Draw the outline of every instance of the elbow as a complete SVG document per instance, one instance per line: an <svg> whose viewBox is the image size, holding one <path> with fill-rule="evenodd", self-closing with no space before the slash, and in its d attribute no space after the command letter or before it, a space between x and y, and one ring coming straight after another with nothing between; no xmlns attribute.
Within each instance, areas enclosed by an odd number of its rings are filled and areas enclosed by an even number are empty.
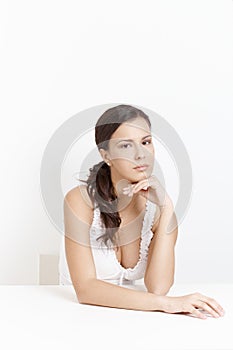
<svg viewBox="0 0 233 350"><path fill-rule="evenodd" d="M81 304L87 304L90 295L90 291L94 290L92 289L94 288L90 287L90 281L87 282L89 283L84 283L77 285L77 283L73 283L74 288L78 302Z"/></svg>
<svg viewBox="0 0 233 350"><path fill-rule="evenodd" d="M166 296L167 294L170 290L174 283L174 280L173 282L169 284L169 286L160 285L159 287L159 285L152 288L149 288L147 287L148 292L152 293L156 295L162 296Z"/></svg>
<svg viewBox="0 0 233 350"><path fill-rule="evenodd" d="M166 290L164 289L157 289L152 292L154 294L160 296L166 296L170 289L170 288Z"/></svg>
<svg viewBox="0 0 233 350"><path fill-rule="evenodd" d="M166 296L168 292L169 292L171 287L172 287L172 285L168 288L157 288L153 290L153 294L162 296Z"/></svg>
<svg viewBox="0 0 233 350"><path fill-rule="evenodd" d="M85 293L81 293L80 291L76 291L75 289L77 299L79 304L85 304L86 302L86 297Z"/></svg>
<svg viewBox="0 0 233 350"><path fill-rule="evenodd" d="M90 304L91 299L91 295L86 294L88 293L82 292L83 293L78 292L78 294L76 291L76 296L79 304Z"/></svg>
<svg viewBox="0 0 233 350"><path fill-rule="evenodd" d="M79 304L81 304L85 303L85 293L80 291L79 289L75 288L74 287L75 291L76 297L78 301Z"/></svg>

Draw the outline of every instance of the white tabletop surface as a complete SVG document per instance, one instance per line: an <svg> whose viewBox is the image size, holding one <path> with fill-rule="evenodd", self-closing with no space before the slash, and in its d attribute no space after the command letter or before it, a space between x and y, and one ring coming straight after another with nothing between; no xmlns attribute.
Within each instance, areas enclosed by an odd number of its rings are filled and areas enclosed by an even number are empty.
<svg viewBox="0 0 233 350"><path fill-rule="evenodd" d="M211 349L233 349L233 284L191 284L184 285L178 284L173 286L168 294L169 296L182 295L199 292L217 300L225 310L225 316L218 318L209 317L205 320L181 314L168 314L161 312L119 309L92 305L79 304L73 286L8 285L0 285L0 326L1 332L0 343L1 349L82 349L106 349L110 350L117 349L140 349L144 350L155 349L177 349L182 350ZM128 288L144 289L144 285L128 286Z"/></svg>

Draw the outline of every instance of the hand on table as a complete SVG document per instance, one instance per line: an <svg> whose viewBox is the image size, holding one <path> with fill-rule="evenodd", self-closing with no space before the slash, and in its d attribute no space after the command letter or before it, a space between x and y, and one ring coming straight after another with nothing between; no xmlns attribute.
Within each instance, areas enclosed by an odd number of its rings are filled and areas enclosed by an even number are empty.
<svg viewBox="0 0 233 350"><path fill-rule="evenodd" d="M223 309L215 299L209 297L199 293L195 293L191 294L177 297L167 296L162 296L164 305L162 311L169 313L180 313L187 314L203 319L207 318L203 312L198 310L203 310L211 315L215 318L222 317L225 313Z"/></svg>

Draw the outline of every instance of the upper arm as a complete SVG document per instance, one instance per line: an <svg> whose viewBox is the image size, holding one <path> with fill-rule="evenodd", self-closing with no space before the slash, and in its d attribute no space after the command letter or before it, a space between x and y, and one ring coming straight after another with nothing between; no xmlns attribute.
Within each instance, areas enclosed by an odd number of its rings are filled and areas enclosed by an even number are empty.
<svg viewBox="0 0 233 350"><path fill-rule="evenodd" d="M158 205L156 205L156 208L153 222L152 231L154 233L156 232L157 226L158 228L161 212L161 211Z"/></svg>
<svg viewBox="0 0 233 350"><path fill-rule="evenodd" d="M66 258L71 279L76 292L78 295L84 288L89 279L96 278L96 273L90 242L89 232L93 218L93 207L86 190L86 186L80 186L70 190L66 195L64 199L64 215L65 237L65 248Z"/></svg>

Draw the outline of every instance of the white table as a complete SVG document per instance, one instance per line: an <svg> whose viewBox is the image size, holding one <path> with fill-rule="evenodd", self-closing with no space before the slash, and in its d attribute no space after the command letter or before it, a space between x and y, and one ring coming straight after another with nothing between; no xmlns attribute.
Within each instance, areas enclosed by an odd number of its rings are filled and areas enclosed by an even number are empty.
<svg viewBox="0 0 233 350"><path fill-rule="evenodd" d="M73 286L58 286L18 285L0 286L0 312L1 332L0 343L1 349L68 349L99 349L103 350L138 349L144 350L155 349L186 349L212 349L233 349L233 305L232 301L233 291L233 284L212 284L196 285L174 285L168 294L170 296L189 294L197 291L208 296L215 298L225 309L225 316L217 319L210 317L204 320L185 315L146 311L121 309L90 305L79 304L77 300ZM145 290L144 285L128 286L141 290Z"/></svg>

